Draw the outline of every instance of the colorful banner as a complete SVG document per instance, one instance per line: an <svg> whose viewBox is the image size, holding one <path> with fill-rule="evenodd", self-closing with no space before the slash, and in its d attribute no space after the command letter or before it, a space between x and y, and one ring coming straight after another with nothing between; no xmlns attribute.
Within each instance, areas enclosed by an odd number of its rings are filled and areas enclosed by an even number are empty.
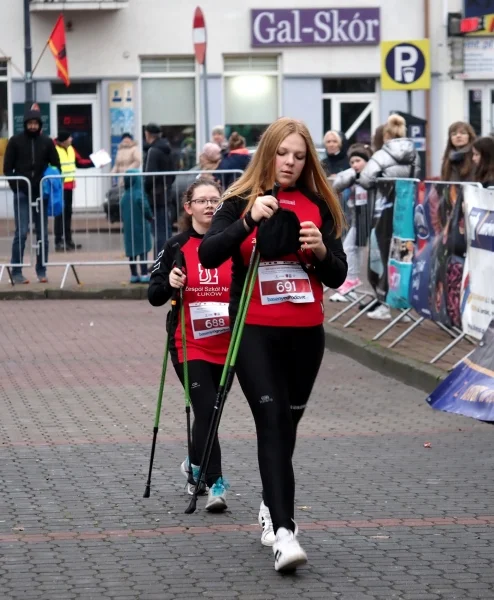
<svg viewBox="0 0 494 600"><path fill-rule="evenodd" d="M393 236L391 241L390 254L388 265L388 279L389 289L385 300L389 307L399 309L410 309L409 294L412 271L412 263L415 245L414 216L415 201L417 181L404 179L395 181L395 196L393 220Z"/></svg>
<svg viewBox="0 0 494 600"><path fill-rule="evenodd" d="M462 202L462 186L442 183L428 182L423 196L418 195L414 217L417 246L413 261L412 280L410 299L413 308L424 317L449 326L461 327L460 300L461 286L466 246L464 222L461 206Z"/></svg>
<svg viewBox="0 0 494 600"><path fill-rule="evenodd" d="M368 280L375 291L377 297L380 302L385 302L388 290L388 263L390 252L391 242L393 235L393 214L395 194L395 180L380 180L377 185L374 201L372 204L372 226L369 239Z"/></svg>
<svg viewBox="0 0 494 600"><path fill-rule="evenodd" d="M486 331L482 342L471 355L463 360L426 400L430 406L435 409L458 414L484 421L494 421L494 321Z"/></svg>
<svg viewBox="0 0 494 600"><path fill-rule="evenodd" d="M477 339L481 340L494 315L494 191L487 190L479 187L467 186L464 192L464 202L466 215L467 243L468 247L462 286L462 299L461 306L463 331Z"/></svg>
<svg viewBox="0 0 494 600"><path fill-rule="evenodd" d="M112 159L112 163L114 163L119 144L123 133L129 133L134 136L135 132L134 90L134 82L125 82L109 83L109 104L111 131L111 150L110 155Z"/></svg>
<svg viewBox="0 0 494 600"><path fill-rule="evenodd" d="M47 43L54 57L57 69L57 76L65 83L66 87L70 87L70 81L69 70L66 47L66 42L64 16L61 14L58 19L50 36Z"/></svg>

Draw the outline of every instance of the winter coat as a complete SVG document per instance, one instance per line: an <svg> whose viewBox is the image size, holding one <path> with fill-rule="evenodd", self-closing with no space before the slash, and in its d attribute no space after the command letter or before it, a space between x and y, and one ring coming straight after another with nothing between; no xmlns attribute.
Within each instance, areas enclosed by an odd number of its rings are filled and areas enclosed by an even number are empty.
<svg viewBox="0 0 494 600"><path fill-rule="evenodd" d="M58 176L62 175L56 167L48 166L42 177L57 176L51 179L44 179L42 187L43 197L48 203L48 216L60 216L63 211L63 190L62 179Z"/></svg>
<svg viewBox="0 0 494 600"><path fill-rule="evenodd" d="M363 170L360 175L359 182L366 190L375 187L377 179L381 177L394 178L418 178L420 174L420 158L411 139L405 138L396 138L386 142L381 149L374 153Z"/></svg>
<svg viewBox="0 0 494 600"><path fill-rule="evenodd" d="M24 176L30 181L33 198L38 198L40 183L46 168L50 165L61 171L60 160L53 141L50 137L40 133L33 135L27 132L26 125L27 121L36 119L41 123L40 113L36 111L29 111L24 120L25 131L11 137L7 145L4 158L4 176ZM27 194L27 185L23 182L18 182L10 179L9 184L14 193L18 190Z"/></svg>
<svg viewBox="0 0 494 600"><path fill-rule="evenodd" d="M149 173L153 172L164 173L174 171L174 161L169 143L164 138L159 138L152 143L147 151L144 172ZM175 175L166 176L149 176L145 177L145 189L151 202L151 206L164 206L172 201L168 198L170 188L175 179Z"/></svg>
<svg viewBox="0 0 494 600"><path fill-rule="evenodd" d="M218 170L239 170L244 171L247 167L250 161L251 157L248 150L245 148L240 148L242 149L233 150L221 160L218 166ZM217 173L216 177L225 191L240 175L233 173Z"/></svg>
<svg viewBox="0 0 494 600"><path fill-rule="evenodd" d="M114 165L111 171L113 173L124 173L130 169L138 169L141 167L142 157L140 150L139 150L137 142L133 141L131 144L124 143L120 143L116 156ZM123 185L124 178L119 178L119 184Z"/></svg>
<svg viewBox="0 0 494 600"><path fill-rule="evenodd" d="M333 189L338 193L343 193L344 207L345 215L351 226L356 228L356 246L363 247L367 244L369 212L367 192L360 184L360 174L356 172L352 167L339 173L334 180L332 184Z"/></svg>
<svg viewBox="0 0 494 600"><path fill-rule="evenodd" d="M349 162L346 153L341 150L338 154L331 154L333 155L326 154L326 158L321 161L321 165L325 172L327 177L337 174L349 168Z"/></svg>
<svg viewBox="0 0 494 600"><path fill-rule="evenodd" d="M125 178L124 187L124 192L120 201L120 205L123 225L125 253L127 257L134 257L148 253L152 247L151 227L150 223L153 217L146 194L143 188L143 178L134 176ZM138 169L130 169L126 173L139 173Z"/></svg>

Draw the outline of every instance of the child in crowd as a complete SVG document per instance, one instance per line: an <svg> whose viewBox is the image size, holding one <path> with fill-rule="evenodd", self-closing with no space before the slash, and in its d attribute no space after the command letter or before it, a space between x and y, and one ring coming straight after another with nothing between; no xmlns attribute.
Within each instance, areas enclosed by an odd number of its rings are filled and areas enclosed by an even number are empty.
<svg viewBox="0 0 494 600"><path fill-rule="evenodd" d="M358 184L360 174L373 154L371 148L367 145L357 143L350 146L347 155L349 160L350 168L337 174L333 184L333 189L339 193L343 193L343 199L350 222L350 227L344 240L343 247L347 257L348 271L346 280L336 293L329 297L331 301L347 302L346 294L361 284L360 276L361 249L366 246L368 231L368 218L367 191Z"/></svg>
<svg viewBox="0 0 494 600"><path fill-rule="evenodd" d="M147 261L149 252L152 248L151 224L153 217L149 203L144 189L143 178L131 174L140 173L138 169L128 169L124 178L124 192L120 201L121 215L123 226L125 253L131 262L138 261ZM150 279L147 262L140 265L141 271L141 277L138 273L136 264L130 264L131 277L129 283L148 283Z"/></svg>

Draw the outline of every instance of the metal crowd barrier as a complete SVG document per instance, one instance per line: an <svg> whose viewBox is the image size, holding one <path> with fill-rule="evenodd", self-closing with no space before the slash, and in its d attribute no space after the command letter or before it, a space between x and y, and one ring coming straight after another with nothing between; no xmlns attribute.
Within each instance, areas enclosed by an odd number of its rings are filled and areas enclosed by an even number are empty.
<svg viewBox="0 0 494 600"><path fill-rule="evenodd" d="M182 212L182 198L186 188L200 176L214 177L227 186L242 174L241 170L218 170L214 171L185 171L142 173L125 173L116 175L111 173L79 174L75 175L75 188L72 194L72 207L64 201L62 213L54 218L53 236L44 225L42 236L50 236L50 253L43 244L42 253L43 264L47 267L64 267L60 288L64 288L68 275L71 270L78 285L82 284L75 267L92 266L142 265L152 264L167 239L175 233L174 226ZM63 175L50 175L42 179L40 186L53 180L64 180ZM41 202L41 212L47 209ZM148 241L151 232L151 245ZM41 219L42 223L46 223L46 219ZM81 190L78 194L78 184Z"/></svg>
<svg viewBox="0 0 494 600"><path fill-rule="evenodd" d="M38 226L37 235L41 239L41 233L39 225L38 212L33 220L33 214L37 209L37 203L33 202L31 184L27 178L14 176L0 176L0 283L6 270L10 284L14 285L14 277L18 269L32 266L34 251L40 251L39 243L34 243L33 230L33 221Z"/></svg>
<svg viewBox="0 0 494 600"><path fill-rule="evenodd" d="M381 338L400 322L407 317L413 321L411 325L389 344L387 348L394 348L401 342L411 334L414 330L425 322L426 318L417 314L412 307L400 310L398 315L372 338L374 342ZM367 296L370 296L374 298L345 324L344 328L350 327L363 316L379 303L378 299L370 292L363 292L354 288L348 295L353 293L356 297L352 300L350 304L333 316L328 323L334 322L352 309ZM431 360L430 364L436 363L460 342L465 339L471 344L476 345L476 341L472 338L456 327L448 327L442 323L432 320L435 325L451 337L452 341ZM451 182L435 181L425 180L424 184L432 183L437 184L443 184L461 186L473 185L478 187L482 187L480 183L470 182ZM379 178L378 181L392 181L403 180L414 181L420 184L420 180L409 178ZM375 191L372 199L369 198L368 206L371 213L369 224L372 222L372 215L375 196Z"/></svg>

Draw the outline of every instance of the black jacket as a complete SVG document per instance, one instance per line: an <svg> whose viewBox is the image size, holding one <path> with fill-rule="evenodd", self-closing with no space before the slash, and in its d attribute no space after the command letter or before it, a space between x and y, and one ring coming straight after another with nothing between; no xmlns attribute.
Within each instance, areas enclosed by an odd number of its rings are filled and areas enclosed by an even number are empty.
<svg viewBox="0 0 494 600"><path fill-rule="evenodd" d="M61 169L59 157L52 139L40 132L34 135L27 132L26 126L27 120L37 120L41 123L40 113L36 111L29 111L24 118L25 131L10 138L7 145L4 160L4 175L9 176L20 176L25 177L31 182L33 199L38 198L40 182L48 165ZM27 193L27 185L23 182L12 180L8 182L15 193L17 190Z"/></svg>
<svg viewBox="0 0 494 600"><path fill-rule="evenodd" d="M232 280L230 292L230 309L232 317L236 314L244 283L247 272L247 267L244 263L240 249L241 244L251 234L246 231L243 222L243 216L248 201L238 196L225 201L217 207L210 229L206 233L199 249L199 259L204 268L210 269L218 267L228 259L232 257ZM327 255L321 262L315 258L315 274L324 285L334 289L338 288L345 280L347 272L347 262L341 239L335 237L333 218L325 201L307 190L301 190L306 197L318 206L322 220L321 230L323 241L327 249Z"/></svg>
<svg viewBox="0 0 494 600"><path fill-rule="evenodd" d="M223 157L218 166L218 170L237 170L244 171L250 162L251 156L248 154L243 154L231 153L224 157ZM240 175L233 173L230 174L226 173L217 173L215 176L225 191Z"/></svg>
<svg viewBox="0 0 494 600"><path fill-rule="evenodd" d="M174 171L174 163L170 146L165 139L159 138L151 144L147 152L144 173L158 172L163 173ZM170 188L175 179L175 175L167 176L151 176L145 177L145 189L150 199L151 206L154 210L154 205L159 206L163 206L168 202L172 202L168 198Z"/></svg>
<svg viewBox="0 0 494 600"><path fill-rule="evenodd" d="M328 177L339 173L349 168L349 161L345 152L341 151L335 155L328 155L320 162L325 172Z"/></svg>

